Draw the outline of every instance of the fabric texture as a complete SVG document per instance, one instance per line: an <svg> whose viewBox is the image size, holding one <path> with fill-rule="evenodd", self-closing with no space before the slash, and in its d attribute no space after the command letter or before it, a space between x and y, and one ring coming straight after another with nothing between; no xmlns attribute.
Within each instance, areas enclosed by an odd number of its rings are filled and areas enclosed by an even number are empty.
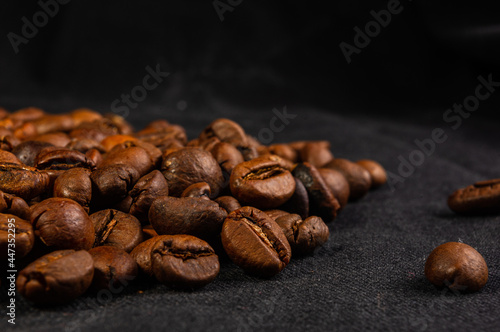
<svg viewBox="0 0 500 332"><path fill-rule="evenodd" d="M399 176L400 155L407 160L412 152L418 149L415 140L429 139L434 128L442 128L448 138L444 143L436 144L433 153L426 157L402 183L384 185L356 202L350 203L329 226L331 234L329 241L312 256L296 258L278 275L268 280L251 277L226 259L221 262L221 271L216 280L201 290L190 292L174 291L156 282L138 281L121 291L84 296L67 305L48 308L32 306L18 295L16 299L16 327L7 323L6 314L7 297L4 278L2 284L0 308L0 331L7 331L225 331L355 331L364 330L459 331L496 330L500 327L499 270L500 253L498 243L500 217L462 217L451 212L446 205L447 198L454 190L480 180L499 177L500 153L498 149L500 134L494 121L478 111L455 130L442 120L442 111L415 112L404 117L382 116L358 113L337 113L295 105L286 105L287 114L297 115L279 132L273 133L272 142L324 139L331 142L334 156L354 160L369 158L379 161L390 172ZM435 288L424 277L424 266L427 256L436 246L449 241L461 241L474 247L484 256L489 268L489 281L479 293L463 295ZM210 112L199 110L165 110L153 105L130 113L128 119L138 130L152 119L163 118L186 127L189 138L193 138L216 117L228 117L240 123L248 133L258 136L276 114L270 109L257 111L219 102L213 104ZM70 109L74 104L57 103L59 109ZM276 105L276 109L282 111L285 105ZM95 105L97 109L105 109L105 105Z"/></svg>

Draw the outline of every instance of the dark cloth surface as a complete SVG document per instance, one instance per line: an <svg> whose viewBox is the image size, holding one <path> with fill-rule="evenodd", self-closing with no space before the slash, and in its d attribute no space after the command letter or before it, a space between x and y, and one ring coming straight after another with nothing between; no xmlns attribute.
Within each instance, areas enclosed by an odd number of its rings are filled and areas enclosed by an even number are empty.
<svg viewBox="0 0 500 332"><path fill-rule="evenodd" d="M389 184L371 192L359 201L349 204L330 225L330 240L311 257L293 258L291 263L278 275L268 280L254 278L246 275L236 266L227 261L222 262L221 272L213 283L195 292L175 291L157 283L138 282L111 296L85 296L67 305L49 308L40 308L30 305L17 295L16 327L8 325L5 313L7 304L5 278L2 282L0 309L0 331L157 331L317 331L374 330L449 331L496 330L500 329L499 268L500 253L499 249L500 217L461 217L451 213L446 204L447 196L456 189L480 180L499 177L500 151L498 147L500 136L497 124L478 110L456 130L452 130L442 119L443 110L409 112L405 115L386 117L357 113L339 113L286 104L288 113L297 115L281 132L275 133L273 143L307 139L325 139L331 141L334 156L352 159L370 158L378 161L394 174L398 174L399 156L407 157L417 148L413 140L429 138L433 129L442 128L448 136L414 173L393 188ZM485 288L476 294L459 295L435 288L424 277L425 260L434 247L449 241L461 241L474 247L484 256L489 268L489 280ZM185 126L190 138L194 138L210 121L218 117L228 117L240 123L248 133L257 137L263 128L269 128L273 107L282 110L285 105L274 105L258 111L214 101L207 109L167 110L157 106L146 106L140 111L132 111L127 119L138 129L154 118L163 118ZM53 109L63 111L79 105L60 102ZM49 103L39 99L35 104L49 108ZM106 105L94 105L99 110L106 110ZM4 104L15 103L4 98Z"/></svg>

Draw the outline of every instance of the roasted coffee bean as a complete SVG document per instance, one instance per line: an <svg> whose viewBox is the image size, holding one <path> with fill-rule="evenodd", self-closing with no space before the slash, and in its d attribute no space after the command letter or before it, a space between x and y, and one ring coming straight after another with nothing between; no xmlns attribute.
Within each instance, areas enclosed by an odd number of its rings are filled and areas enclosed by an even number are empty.
<svg viewBox="0 0 500 332"><path fill-rule="evenodd" d="M24 141L15 147L12 151L20 161L24 164L28 166L35 166L35 160L38 154L44 149L49 147L53 147L53 145L49 143L45 142L33 141Z"/></svg>
<svg viewBox="0 0 500 332"><path fill-rule="evenodd" d="M37 134L44 134L52 132L61 131L68 131L72 130L75 126L73 119L69 115L65 114L48 114L30 122L34 125Z"/></svg>
<svg viewBox="0 0 500 332"><path fill-rule="evenodd" d="M379 187L387 182L387 175L385 170L382 165L375 161L367 159L362 159L364 160L359 160L355 163L366 169L370 174L372 182L371 188L375 188Z"/></svg>
<svg viewBox="0 0 500 332"><path fill-rule="evenodd" d="M191 185L185 189L181 195L181 197L194 197L210 199L211 193L209 184L205 182L200 182Z"/></svg>
<svg viewBox="0 0 500 332"><path fill-rule="evenodd" d="M83 208L76 202L70 199L62 198L50 198L34 205L31 209L31 214L30 219L36 234L46 246L50 247L55 250L64 249L87 250L91 248L94 242L94 228L91 220Z"/></svg>
<svg viewBox="0 0 500 332"><path fill-rule="evenodd" d="M0 190L0 213L10 214L14 215L23 219L29 220L30 216L30 209L28 204L21 198L11 194L5 193Z"/></svg>
<svg viewBox="0 0 500 332"><path fill-rule="evenodd" d="M456 213L468 215L475 215L496 214L500 213L500 179L494 179L492 180L482 181L456 191L448 198L448 206Z"/></svg>
<svg viewBox="0 0 500 332"><path fill-rule="evenodd" d="M33 248L35 241L35 237L32 225L27 221L15 215L0 213L0 260L6 260L13 257L19 259L27 255Z"/></svg>
<svg viewBox="0 0 500 332"><path fill-rule="evenodd" d="M91 173L92 189L92 206L104 206L114 204L119 202L125 198L141 176L134 167L128 165L118 164L116 165L109 165L105 167L100 167Z"/></svg>
<svg viewBox="0 0 500 332"><path fill-rule="evenodd" d="M132 251L137 245L143 241L142 232L142 228L140 222L132 215L111 209L107 209L96 212L90 215L95 231L95 238L94 247L103 246L112 246L128 252Z"/></svg>
<svg viewBox="0 0 500 332"><path fill-rule="evenodd" d="M62 132L53 132L55 133L50 133L39 135L33 138L32 140L36 141L45 142L49 143L57 147L65 147L70 141L71 140L67 134Z"/></svg>
<svg viewBox="0 0 500 332"><path fill-rule="evenodd" d="M291 173L283 167L283 159L277 156L271 156L267 157L260 157L240 164L235 167L230 178L230 188L233 195L236 198L242 203L264 209L268 209L277 207L285 203L293 194L295 190L295 181Z"/></svg>
<svg viewBox="0 0 500 332"><path fill-rule="evenodd" d="M38 304L61 304L66 303L76 298L84 293L88 288L92 281L94 270L94 263L91 255L87 251L61 250L47 254L38 259L19 272L16 284L18 292L28 300Z"/></svg>
<svg viewBox="0 0 500 332"><path fill-rule="evenodd" d="M241 208L241 206L239 202L234 197L230 196L221 196L214 200L218 203L220 207L224 208L227 212L228 214L240 208Z"/></svg>
<svg viewBox="0 0 500 332"><path fill-rule="evenodd" d="M27 201L44 193L49 188L50 182L49 176L35 168L12 163L0 163L0 190L4 192L18 196Z"/></svg>
<svg viewBox="0 0 500 332"><path fill-rule="evenodd" d="M35 167L41 170L67 170L71 168L77 167L86 168L90 170L95 169L95 165L92 160L88 158L82 153L78 151L65 148L56 148L54 149L46 149L40 152L37 156L35 160Z"/></svg>
<svg viewBox="0 0 500 332"><path fill-rule="evenodd" d="M321 167L331 161L334 157L330 150L330 143L327 141L311 141L306 143L305 143L300 152L300 158L302 162L307 162L318 168Z"/></svg>
<svg viewBox="0 0 500 332"><path fill-rule="evenodd" d="M18 124L20 125L15 124L14 126L13 135L17 138L23 140L31 139L35 137L38 133L36 128L34 124L31 122L26 122L28 123Z"/></svg>
<svg viewBox="0 0 500 332"><path fill-rule="evenodd" d="M167 196L163 196L156 199L152 204L149 211L149 221L158 234L164 235L187 234L210 240L220 234L223 222L228 213L215 202L207 199L201 198L187 197L179 198Z"/></svg>
<svg viewBox="0 0 500 332"><path fill-rule="evenodd" d="M119 144L129 141L133 141L137 140L136 138L130 135L125 135L118 134L114 135L108 136L107 137L100 142L100 143L104 148L106 151L110 151L113 147Z"/></svg>
<svg viewBox="0 0 500 332"><path fill-rule="evenodd" d="M0 150L0 163L7 163L22 164L16 156L12 153L8 151L2 150Z"/></svg>
<svg viewBox="0 0 500 332"><path fill-rule="evenodd" d="M173 288L190 289L201 288L214 280L218 275L220 268L219 260L212 247L204 241L193 236L187 235L172 235L171 238L158 240L152 248L151 255L152 267L153 273L157 280L166 285Z"/></svg>
<svg viewBox="0 0 500 332"><path fill-rule="evenodd" d="M309 216L309 204L310 206L309 196L305 187L302 182L298 179L294 178L296 183L295 190L291 198L283 205L280 208L290 213L295 213L299 215L304 219Z"/></svg>
<svg viewBox="0 0 500 332"><path fill-rule="evenodd" d="M291 258L291 248L285 236L279 226L265 213L255 208L249 207L243 207L229 214L224 223L221 235L222 243L225 250L232 261L248 273L264 277L270 277L280 272L289 262Z"/></svg>
<svg viewBox="0 0 500 332"><path fill-rule="evenodd" d="M105 120L110 122L110 124L118 129L118 133L121 134L125 135L129 135L133 133L133 128L125 119L125 118L117 114L113 113L105 113L103 119L101 120Z"/></svg>
<svg viewBox="0 0 500 332"><path fill-rule="evenodd" d="M371 181L372 182L370 173L364 168L357 164L345 159L340 158L336 158L322 167L336 170L343 174L349 184L350 190L350 199L354 200L358 199L362 197L367 193L371 186Z"/></svg>
<svg viewBox="0 0 500 332"><path fill-rule="evenodd" d="M35 107L27 107L18 110L9 115L11 119L23 122L36 120L46 115L46 114L42 109Z"/></svg>
<svg viewBox="0 0 500 332"><path fill-rule="evenodd" d="M126 213L130 213L130 209L132 205L133 201L132 197L128 195L122 200L121 201L116 203L109 207L112 209L118 210L118 211Z"/></svg>
<svg viewBox="0 0 500 332"><path fill-rule="evenodd" d="M115 145L108 155L111 155L117 151L133 147L142 148L149 156L153 164L153 168L159 168L161 163L162 154L161 150L152 144L138 140L131 140Z"/></svg>
<svg viewBox="0 0 500 332"><path fill-rule="evenodd" d="M75 126L79 126L81 123L86 122L91 122L93 121L102 119L102 115L99 113L93 110L86 108L80 108L72 111L69 115L73 120L75 125Z"/></svg>
<svg viewBox="0 0 500 332"><path fill-rule="evenodd" d="M136 262L128 253L121 249L110 246L101 246L90 249L89 252L94 262L94 273L92 283L90 287L93 290L110 289L114 290L121 289L129 284L138 275L138 267Z"/></svg>
<svg viewBox="0 0 500 332"><path fill-rule="evenodd" d="M286 211L278 209L271 209L273 210L268 210L264 211L271 219L275 221L278 218L282 216L288 215L291 214Z"/></svg>
<svg viewBox="0 0 500 332"><path fill-rule="evenodd" d="M154 169L154 162L147 151L141 147L135 146L130 147L126 148L119 147L107 153L104 159L99 167L104 168L109 166L113 166L122 165L130 166L137 170L140 177L150 172Z"/></svg>
<svg viewBox="0 0 500 332"><path fill-rule="evenodd" d="M91 201L92 189L92 184L90 177L91 172L89 169L76 167L65 171L55 180L53 192L53 196L56 197L68 198L73 200L82 206L87 213L89 212L89 206Z"/></svg>
<svg viewBox="0 0 500 332"><path fill-rule="evenodd" d="M288 241L294 255L312 254L315 250L317 248L325 243L329 237L329 230L327 226L320 217L314 216L309 217L303 220L298 214L290 214L288 215L282 216L275 219L276 223L280 226Z"/></svg>
<svg viewBox="0 0 500 332"><path fill-rule="evenodd" d="M209 150L212 154L220 166L227 174L231 174L235 166L243 162L244 159L241 153L236 147L231 144L222 142L216 144Z"/></svg>
<svg viewBox="0 0 500 332"><path fill-rule="evenodd" d="M326 222L332 221L336 216L340 208L340 204L331 191L316 168L308 163L306 162L297 164L292 173L297 178L301 181L307 190L310 203L310 214L319 216Z"/></svg>
<svg viewBox="0 0 500 332"><path fill-rule="evenodd" d="M147 225L143 227L143 237L144 241L148 240L153 237L158 236L158 233L153 229L151 225Z"/></svg>
<svg viewBox="0 0 500 332"><path fill-rule="evenodd" d="M337 199L342 209L346 206L348 202L350 194L350 189L349 184L343 174L336 170L333 169L323 168L318 169L318 170L324 181L331 191L332 193Z"/></svg>
<svg viewBox="0 0 500 332"><path fill-rule="evenodd" d="M81 139L91 139L100 142L108 136L117 134L119 133L119 129L107 119L101 119L90 122L83 122L76 128L70 132L69 136L72 138Z"/></svg>
<svg viewBox="0 0 500 332"><path fill-rule="evenodd" d="M151 255L155 244L159 241L164 240L171 240L173 235L157 235L141 243L134 248L130 253L131 257L135 260L138 266L140 271L141 271L146 275L150 277L154 276L152 265Z"/></svg>
<svg viewBox="0 0 500 332"><path fill-rule="evenodd" d="M199 138L201 142L202 141L209 139L212 137L218 138L221 142L225 142L230 144L236 147L247 148L248 144L247 137L242 127L238 124L228 119L221 118L214 121L202 131Z"/></svg>
<svg viewBox="0 0 500 332"><path fill-rule="evenodd" d="M292 148L289 145L285 144L273 144L268 147L268 152L279 156L294 163L298 161L299 157L298 153Z"/></svg>
<svg viewBox="0 0 500 332"><path fill-rule="evenodd" d="M425 276L431 283L439 287L445 286L452 290L467 292L474 292L480 290L486 283L488 279L488 269L485 261L481 254L469 245L458 242L449 242L436 247L431 253L427 259L425 266Z"/></svg>
<svg viewBox="0 0 500 332"><path fill-rule="evenodd" d="M102 153L106 152L106 151L102 145L98 142L90 139L74 139L74 138L70 140L66 146L66 148L79 151L83 153L85 153L91 149L95 149Z"/></svg>
<svg viewBox="0 0 500 332"><path fill-rule="evenodd" d="M195 183L202 182L206 182L210 185L212 196L211 198L216 197L226 184L220 167L217 162L209 152L196 148L184 148L167 155L163 161L161 170L168 183L170 195L179 197L186 188Z"/></svg>
<svg viewBox="0 0 500 332"><path fill-rule="evenodd" d="M153 201L160 196L167 196L169 192L167 182L161 171L155 170L139 179L129 194L133 201L130 209L130 213L140 220L143 224L148 221L148 212Z"/></svg>
<svg viewBox="0 0 500 332"><path fill-rule="evenodd" d="M178 142L183 146L187 143L187 136L185 130L181 126L175 125L169 125L163 128L155 127L147 127L140 131L135 134L135 137L142 141L150 143L156 146L160 146L162 141L174 140Z"/></svg>
<svg viewBox="0 0 500 332"><path fill-rule="evenodd" d="M96 167L100 167L101 164L103 160L102 154L96 149L91 149L86 152L85 153L86 157L92 161L96 166Z"/></svg>
<svg viewBox="0 0 500 332"><path fill-rule="evenodd" d="M6 151L12 151L15 147L21 143L21 141L10 133L10 132L5 130L5 129L0 127L0 149Z"/></svg>

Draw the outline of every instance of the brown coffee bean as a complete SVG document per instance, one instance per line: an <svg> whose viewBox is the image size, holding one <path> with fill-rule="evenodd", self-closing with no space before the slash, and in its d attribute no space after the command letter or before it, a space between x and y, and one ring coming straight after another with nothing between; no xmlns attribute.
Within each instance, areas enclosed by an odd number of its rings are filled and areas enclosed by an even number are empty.
<svg viewBox="0 0 500 332"><path fill-rule="evenodd" d="M137 170L140 177L150 172L154 169L154 163L147 151L140 147L134 146L126 148L119 147L107 153L99 168L104 168L110 166L124 165L132 167Z"/></svg>
<svg viewBox="0 0 500 332"><path fill-rule="evenodd" d="M101 246L90 249L88 253L92 256L94 263L94 273L92 283L90 287L94 290L109 289L116 290L120 290L134 280L138 273L138 267L136 262L128 253L121 249L110 246Z"/></svg>
<svg viewBox="0 0 500 332"><path fill-rule="evenodd" d="M187 136L185 130L181 126L175 125L169 125L162 128L147 127L140 131L135 134L135 137L141 140L141 141L150 143L158 147L168 140L172 140L176 141L180 143L182 147L187 143Z"/></svg>
<svg viewBox="0 0 500 332"><path fill-rule="evenodd" d="M0 213L0 260L4 261L10 258L19 259L26 256L33 248L35 241L35 237L32 225L27 221L15 215Z"/></svg>
<svg viewBox="0 0 500 332"><path fill-rule="evenodd" d="M387 175L385 170L382 165L375 161L367 159L362 159L364 160L359 160L355 163L366 169L370 174L372 182L371 188L375 188L379 187L387 182Z"/></svg>
<svg viewBox="0 0 500 332"><path fill-rule="evenodd" d="M92 160L88 158L82 153L78 151L65 148L47 148L40 152L35 159L35 167L41 170L67 170L71 168L77 167L86 168L93 171L96 167Z"/></svg>
<svg viewBox="0 0 500 332"><path fill-rule="evenodd" d="M270 277L280 272L289 262L291 258L291 248L285 236L279 226L265 213L255 208L249 207L243 207L229 214L224 223L221 235L222 243L226 252L232 261L248 273L258 275L264 277Z"/></svg>
<svg viewBox="0 0 500 332"><path fill-rule="evenodd" d="M130 253L137 245L143 241L141 224L134 216L112 209L106 209L92 214L90 217L95 230L95 238L94 247L103 246L112 246L123 250Z"/></svg>
<svg viewBox="0 0 500 332"><path fill-rule="evenodd" d="M125 135L129 135L133 133L133 128L125 119L125 118L117 114L113 113L107 113L105 114L104 115L103 120L106 120L110 122L110 124L118 129L118 133L121 134Z"/></svg>
<svg viewBox="0 0 500 332"><path fill-rule="evenodd" d="M159 197L168 195L168 185L166 179L160 171L155 170L140 178L129 193L133 200L130 209L130 213L140 220L143 224L148 221L148 213L151 205L154 200Z"/></svg>
<svg viewBox="0 0 500 332"><path fill-rule="evenodd" d="M218 138L221 142L225 142L231 144L236 147L246 148L248 145L247 137L242 127L238 124L228 119L221 118L214 121L207 127L203 131L200 135L199 139L202 141L206 140L212 137Z"/></svg>
<svg viewBox="0 0 500 332"><path fill-rule="evenodd" d="M340 204L331 191L316 168L312 165L306 162L297 164L292 173L297 178L301 181L307 190L310 204L310 214L319 216L326 222L332 221L337 215L340 208Z"/></svg>
<svg viewBox="0 0 500 332"><path fill-rule="evenodd" d="M307 162L318 168L321 167L331 161L334 157L330 150L330 143L327 141L309 141L311 142L306 142L300 151L300 158L302 162Z"/></svg>
<svg viewBox="0 0 500 332"><path fill-rule="evenodd" d="M309 209L310 203L309 196L307 190L303 184L300 180L294 177L295 183L296 183L295 190L291 198L283 205L280 208L290 213L294 213L300 215L304 219L309 216Z"/></svg>
<svg viewBox="0 0 500 332"><path fill-rule="evenodd" d="M214 200L218 203L220 207L224 208L227 212L228 214L240 208L241 208L241 206L239 202L234 197L230 196L221 196Z"/></svg>
<svg viewBox="0 0 500 332"><path fill-rule="evenodd" d="M362 197L367 193L371 186L371 176L369 172L364 168L357 164L345 159L340 158L336 158L322 167L336 170L343 174L349 184L350 188L350 199L354 200L358 199Z"/></svg>
<svg viewBox="0 0 500 332"><path fill-rule="evenodd" d="M140 271L141 271L146 275L153 278L154 274L152 264L151 256L154 246L158 241L165 240L171 240L172 235L157 235L141 243L134 248L130 253L131 257L135 260L138 266Z"/></svg>
<svg viewBox="0 0 500 332"><path fill-rule="evenodd" d="M71 140L67 134L62 132L52 132L54 133L49 133L36 136L31 139L35 141L45 142L49 143L57 147L65 147L70 141Z"/></svg>
<svg viewBox="0 0 500 332"><path fill-rule="evenodd" d="M63 131L68 131L72 130L75 126L73 119L69 115L65 114L48 114L30 122L34 125L37 134L44 134L52 132Z"/></svg>
<svg viewBox="0 0 500 332"><path fill-rule="evenodd" d="M328 227L320 217L314 216L309 217L304 220L297 214L291 214L279 217L275 221L280 226L290 245L294 255L312 254L315 250L317 248L327 242L330 233Z"/></svg>
<svg viewBox="0 0 500 332"><path fill-rule="evenodd" d="M299 157L297 152L287 144L273 144L268 147L268 152L272 154L277 155L282 158L290 161L294 163L298 161Z"/></svg>
<svg viewBox="0 0 500 332"><path fill-rule="evenodd" d="M271 209L273 210L268 210L264 211L272 220L276 221L276 219L282 216L285 216L291 214L286 211L278 209Z"/></svg>
<svg viewBox="0 0 500 332"><path fill-rule="evenodd" d="M53 145L49 143L45 142L33 141L24 141L15 147L12 151L20 161L24 164L28 166L35 166L35 160L38 154L44 149L49 147L53 147Z"/></svg>
<svg viewBox="0 0 500 332"><path fill-rule="evenodd" d="M22 198L0 191L0 213L11 214L26 220L29 220L30 216L30 210L29 206Z"/></svg>
<svg viewBox="0 0 500 332"><path fill-rule="evenodd" d="M27 201L42 194L49 188L50 182L49 176L35 168L12 163L0 163L0 190L4 192L18 196Z"/></svg>
<svg viewBox="0 0 500 332"><path fill-rule="evenodd" d="M217 162L209 152L196 148L184 148L167 155L163 161L161 170L168 183L170 195L179 197L186 188L195 183L202 182L206 182L210 185L212 197L217 197L226 184L220 167Z"/></svg>
<svg viewBox="0 0 500 332"><path fill-rule="evenodd" d="M102 115L99 113L93 110L86 108L80 108L74 110L70 112L69 116L73 119L75 126L79 126L81 123L86 122L91 122L93 121L102 119Z"/></svg>
<svg viewBox="0 0 500 332"><path fill-rule="evenodd" d="M187 235L173 235L168 238L163 238L155 243L151 252L151 264L153 273L157 280L166 285L173 288L190 289L201 288L214 280L218 275L220 268L218 257L210 245L204 241L193 236Z"/></svg>
<svg viewBox="0 0 500 332"><path fill-rule="evenodd" d="M133 141L137 140L136 138L130 135L125 135L117 134L108 136L99 143L104 147L105 151L110 151L113 147L119 144L129 141Z"/></svg>
<svg viewBox="0 0 500 332"><path fill-rule="evenodd" d="M112 209L118 210L118 211L126 213L129 213L132 205L133 201L132 197L128 195L124 199L119 202L116 203L109 207Z"/></svg>
<svg viewBox="0 0 500 332"><path fill-rule="evenodd" d="M468 215L475 215L496 214L500 213L500 179L494 179L492 180L482 181L456 191L448 198L448 206L456 213Z"/></svg>
<svg viewBox="0 0 500 332"><path fill-rule="evenodd" d="M164 235L187 234L210 240L220 234L223 222L227 215L227 211L222 208L216 202L202 198L187 197L179 198L167 196L163 196L156 199L152 204L149 211L149 221L158 234Z"/></svg>
<svg viewBox="0 0 500 332"><path fill-rule="evenodd" d="M97 170L93 171L90 177L92 182L92 206L100 207L117 203L125 198L136 183L140 176L139 172L133 167L128 165L118 164L116 165L109 165L105 167L99 167Z"/></svg>
<svg viewBox="0 0 500 332"><path fill-rule="evenodd" d="M0 150L0 163L7 163L22 164L16 156L12 153L8 151L2 150Z"/></svg>
<svg viewBox="0 0 500 332"><path fill-rule="evenodd" d="M89 206L91 201L92 189L92 183L90 179L91 170L85 168L75 167L65 171L56 179L54 183L53 196L55 197L68 198L73 200L82 206L87 213L89 212Z"/></svg>
<svg viewBox="0 0 500 332"><path fill-rule="evenodd" d="M96 167L100 167L101 164L103 160L102 154L96 149L91 149L86 152L85 153L86 157L92 161L96 166Z"/></svg>
<svg viewBox="0 0 500 332"><path fill-rule="evenodd" d="M116 145L109 151L110 152L106 155L106 159L112 155L122 150L134 147L135 148L142 148L149 156L154 168L159 168L161 163L162 157L162 151L152 144L138 140L130 140Z"/></svg>
<svg viewBox="0 0 500 332"><path fill-rule="evenodd" d="M87 250L91 248L94 242L94 228L91 220L83 208L76 202L70 199L62 198L49 198L32 206L30 219L36 234L46 246L50 247L55 250L64 249Z"/></svg>
<svg viewBox="0 0 500 332"><path fill-rule="evenodd" d="M21 122L32 121L40 118L46 115L46 114L42 109L35 107L27 107L15 111L15 112L11 113L9 117L14 120L21 121Z"/></svg>
<svg viewBox="0 0 500 332"><path fill-rule="evenodd" d="M0 149L6 151L11 151L22 142L19 139L12 135L12 133L3 128L0 127Z"/></svg>
<svg viewBox="0 0 500 332"><path fill-rule="evenodd" d="M88 139L74 139L74 138L70 140L66 146L66 148L79 151L83 153L85 153L92 149L95 149L102 153L106 152L106 151L102 145L98 142L94 140Z"/></svg>
<svg viewBox="0 0 500 332"><path fill-rule="evenodd" d="M88 288L92 281L94 270L92 257L87 251L59 250L41 257L29 265L19 273L16 284L18 292L28 300L38 304L61 304L66 303L76 298L84 293Z"/></svg>
<svg viewBox="0 0 500 332"><path fill-rule="evenodd" d="M231 144L222 142L215 144L211 149L207 150L210 151L220 166L227 174L231 174L231 173L235 166L243 162L244 160L243 156L237 148Z"/></svg>
<svg viewBox="0 0 500 332"><path fill-rule="evenodd" d="M234 197L243 204L247 204L258 208L267 209L278 207L286 202L293 194L295 190L295 181L291 173L283 167L283 159L277 156L271 156L256 158L250 161L243 162L235 167L230 178L230 188Z"/></svg>
<svg viewBox="0 0 500 332"><path fill-rule="evenodd" d="M425 276L431 283L439 287L445 286L453 290L468 292L474 292L480 290L486 283L488 279L488 269L485 261L481 254L469 245L458 242L447 242L437 247L432 251L427 260L425 266Z"/></svg>
<svg viewBox="0 0 500 332"><path fill-rule="evenodd" d="M91 139L100 142L108 136L118 134L119 130L110 120L102 118L102 119L91 121L93 122L83 122L73 130L71 131L69 135L71 138L82 139Z"/></svg>
<svg viewBox="0 0 500 332"><path fill-rule="evenodd" d="M200 182L191 185L185 189L181 195L181 197L196 197L201 198L210 199L211 193L209 184L205 182Z"/></svg>
<svg viewBox="0 0 500 332"><path fill-rule="evenodd" d="M144 241L148 240L153 237L158 236L158 233L153 229L151 225L147 225L143 227L143 237Z"/></svg>
<svg viewBox="0 0 500 332"><path fill-rule="evenodd" d="M337 199L342 209L347 205L350 194L350 189L349 184L347 180L342 173L336 170L327 168L320 168L318 170L324 181L331 191L332 193Z"/></svg>

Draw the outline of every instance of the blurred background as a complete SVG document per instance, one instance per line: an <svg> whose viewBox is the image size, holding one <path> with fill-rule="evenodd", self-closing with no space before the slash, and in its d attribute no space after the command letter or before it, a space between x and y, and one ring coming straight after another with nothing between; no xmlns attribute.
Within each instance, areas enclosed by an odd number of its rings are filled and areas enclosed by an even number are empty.
<svg viewBox="0 0 500 332"><path fill-rule="evenodd" d="M475 91L478 74L486 77L490 72L500 80L500 15L490 1L419 1L401 0L389 23L370 39L369 44L352 54L349 64L340 46L342 42L355 46L355 26L364 31L367 23L374 20L373 11L378 13L397 1L344 0L332 2L314 1L289 1L283 2L254 0L128 1L89 1L69 0L9 1L0 3L0 105L10 110L31 105L44 107L49 111L62 111L81 106L95 107L104 113L109 110L113 101L142 83L149 67L170 73L158 87L151 90L136 109L147 106L160 107L167 113L185 109L198 110L217 108L217 101L256 110L289 105L305 105L340 113L355 112L391 115L433 108L440 114ZM499 93L481 104L482 113L494 114ZM40 25L32 37L21 40L26 29L23 17ZM53 16L44 21L43 7L52 8ZM11 40L16 40L17 54Z"/></svg>

